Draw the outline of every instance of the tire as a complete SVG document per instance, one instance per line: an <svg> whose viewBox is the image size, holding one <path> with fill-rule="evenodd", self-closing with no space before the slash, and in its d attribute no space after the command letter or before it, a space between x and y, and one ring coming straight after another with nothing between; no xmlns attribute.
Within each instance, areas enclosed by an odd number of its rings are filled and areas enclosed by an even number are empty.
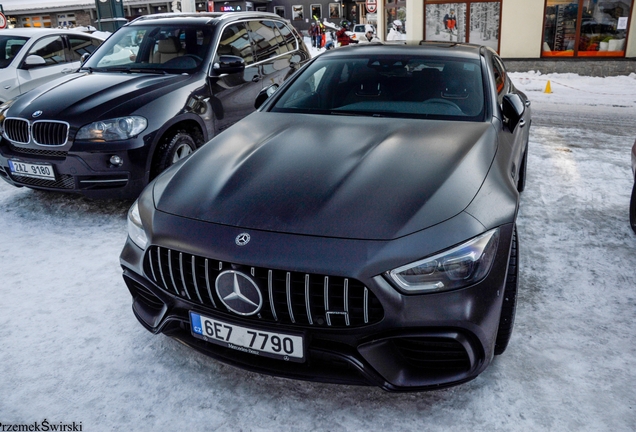
<svg viewBox="0 0 636 432"><path fill-rule="evenodd" d="M178 161L187 157L197 149L196 142L190 133L184 130L179 130L165 136L162 140L155 153L154 160L151 172L151 178L153 178Z"/></svg>
<svg viewBox="0 0 636 432"><path fill-rule="evenodd" d="M629 214L630 218L630 224L632 229L636 234L636 183L635 181L632 191L630 202L630 210Z"/></svg>
<svg viewBox="0 0 636 432"><path fill-rule="evenodd" d="M528 150L527 146L526 146L519 171L517 183L517 189L519 193L523 192L525 189L526 180L527 160L527 154Z"/></svg>
<svg viewBox="0 0 636 432"><path fill-rule="evenodd" d="M504 297L498 330L495 344L494 355L501 355L507 348L513 329L516 310L518 283L518 255L517 230L515 225L513 233L512 243L508 265L507 275L504 293Z"/></svg>

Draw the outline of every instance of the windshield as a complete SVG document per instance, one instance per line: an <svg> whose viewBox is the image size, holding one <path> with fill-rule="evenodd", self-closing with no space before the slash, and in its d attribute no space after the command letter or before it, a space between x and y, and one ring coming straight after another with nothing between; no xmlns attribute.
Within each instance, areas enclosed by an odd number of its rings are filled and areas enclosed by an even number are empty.
<svg viewBox="0 0 636 432"><path fill-rule="evenodd" d="M279 112L295 112L338 115L357 115L420 118L432 118L473 121L482 121L484 116L484 88L479 60L471 60L389 55L369 55L318 59L309 66L277 100L270 111Z"/></svg>
<svg viewBox="0 0 636 432"><path fill-rule="evenodd" d="M0 36L0 68L6 68L13 60L18 53L22 48L29 38L28 37L8 36Z"/></svg>
<svg viewBox="0 0 636 432"><path fill-rule="evenodd" d="M210 45L212 36L210 27L204 26L183 26L173 25L153 26L149 25L145 26L136 25L122 28L107 39L104 43L84 65L82 69L90 68L95 71L111 72L190 73L200 70Z"/></svg>

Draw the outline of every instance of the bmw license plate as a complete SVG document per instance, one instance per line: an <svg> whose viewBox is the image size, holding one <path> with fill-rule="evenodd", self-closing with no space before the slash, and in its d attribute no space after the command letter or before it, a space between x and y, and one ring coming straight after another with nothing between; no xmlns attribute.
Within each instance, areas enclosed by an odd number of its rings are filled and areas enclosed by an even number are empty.
<svg viewBox="0 0 636 432"><path fill-rule="evenodd" d="M304 362L304 342L302 336L272 332L240 326L204 316L191 311L190 316L192 332L193 336L220 345L244 352L287 361Z"/></svg>
<svg viewBox="0 0 636 432"><path fill-rule="evenodd" d="M36 164L21 162L13 160L8 160L9 166L12 173L18 175L34 178L50 180L55 180L55 176L54 171L52 165L48 164Z"/></svg>

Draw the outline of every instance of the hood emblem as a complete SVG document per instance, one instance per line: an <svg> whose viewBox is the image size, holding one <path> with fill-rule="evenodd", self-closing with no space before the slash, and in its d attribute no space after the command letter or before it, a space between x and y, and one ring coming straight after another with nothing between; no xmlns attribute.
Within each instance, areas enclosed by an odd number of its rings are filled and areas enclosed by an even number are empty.
<svg viewBox="0 0 636 432"><path fill-rule="evenodd" d="M36 118L41 116L43 113L43 111L39 110L35 111L32 115L32 117Z"/></svg>
<svg viewBox="0 0 636 432"><path fill-rule="evenodd" d="M254 315L261 310L263 303L261 292L254 280L247 275L241 272L233 270L227 270L218 275L215 282L216 291L223 304L231 311L239 315L246 316Z"/></svg>
<svg viewBox="0 0 636 432"><path fill-rule="evenodd" d="M248 233L241 233L236 237L235 242L238 246L244 246L249 242L251 237L250 236Z"/></svg>

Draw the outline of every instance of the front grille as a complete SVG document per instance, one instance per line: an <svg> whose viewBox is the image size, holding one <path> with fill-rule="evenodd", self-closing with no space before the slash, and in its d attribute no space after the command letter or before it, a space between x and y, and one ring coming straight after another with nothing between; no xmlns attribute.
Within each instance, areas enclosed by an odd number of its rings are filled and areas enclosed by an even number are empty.
<svg viewBox="0 0 636 432"><path fill-rule="evenodd" d="M64 151L51 150L47 149L35 149L16 146L10 143L11 149L16 153L33 155L40 156L55 157L59 157L63 158L67 156L68 152Z"/></svg>
<svg viewBox="0 0 636 432"><path fill-rule="evenodd" d="M61 146L67 143L69 128L68 123L57 121L39 120L30 124L28 120L19 118L6 118L3 124L6 137L11 141L17 143L28 144L32 138L34 143L45 146Z"/></svg>
<svg viewBox="0 0 636 432"><path fill-rule="evenodd" d="M439 338L413 337L411 338L400 338L392 340L396 349L408 365L421 369L445 371L466 371L470 369L471 365L470 357L462 344L456 340L448 338Z"/></svg>
<svg viewBox="0 0 636 432"><path fill-rule="evenodd" d="M359 281L347 278L263 268L242 266L210 259L152 245L148 250L145 259L144 268L146 275L160 287L171 294L212 309L227 311L215 290L215 282L218 275L223 271L232 269L241 271L252 276L260 289L263 300L263 306L259 313L247 318L286 324L332 327L350 327L367 325L379 322L383 317L383 309L377 297Z"/></svg>
<svg viewBox="0 0 636 432"><path fill-rule="evenodd" d="M11 178L18 183L23 184L29 186L35 186L59 189L75 189L75 182L73 176L69 175L60 175L57 180L50 180L33 178L14 174L15 173L11 173Z"/></svg>
<svg viewBox="0 0 636 432"><path fill-rule="evenodd" d="M8 118L4 120L3 125L5 134L8 139L14 142L28 144L30 140L30 126L28 121L23 119L13 118Z"/></svg>
<svg viewBox="0 0 636 432"><path fill-rule="evenodd" d="M49 121L37 121L32 124L32 132L33 140L36 144L45 145L60 146L66 144L68 136L69 125L63 122Z"/></svg>

